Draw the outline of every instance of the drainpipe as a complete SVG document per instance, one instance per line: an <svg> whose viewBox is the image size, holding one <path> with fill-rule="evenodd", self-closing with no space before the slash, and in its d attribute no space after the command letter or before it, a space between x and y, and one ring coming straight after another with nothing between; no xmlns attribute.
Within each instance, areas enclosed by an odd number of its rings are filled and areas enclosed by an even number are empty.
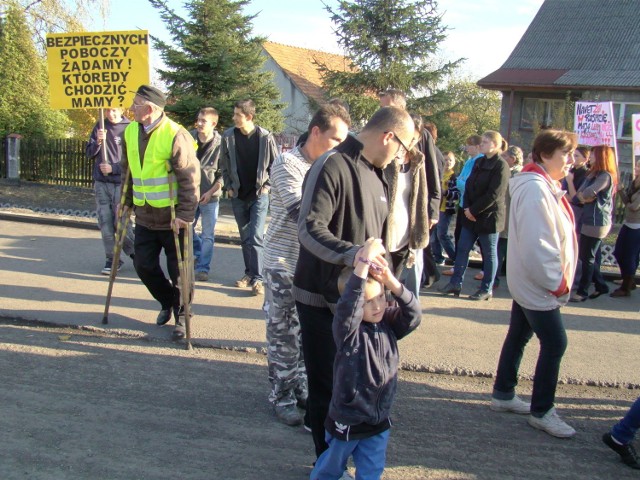
<svg viewBox="0 0 640 480"><path fill-rule="evenodd" d="M514 100L514 89L511 89L510 93L509 102L508 118L507 127L507 132L506 139L507 143L511 143L510 138L512 123L512 116Z"/></svg>

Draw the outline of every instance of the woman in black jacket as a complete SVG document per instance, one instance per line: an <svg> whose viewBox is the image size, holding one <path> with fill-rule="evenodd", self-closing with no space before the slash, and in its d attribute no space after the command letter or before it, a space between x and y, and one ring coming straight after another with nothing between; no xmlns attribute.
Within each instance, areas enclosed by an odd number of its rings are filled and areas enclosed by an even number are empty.
<svg viewBox="0 0 640 480"><path fill-rule="evenodd" d="M510 176L509 166L499 155L508 148L507 143L498 132L488 131L483 134L479 151L484 155L477 160L467 181L464 196L464 215L460 237L457 249L453 275L449 283L440 290L441 293L459 296L471 250L477 239L481 245L484 259L483 271L484 275L480 288L468 298L472 300L488 300L492 298L492 289L497 267L497 245L499 232L503 230L505 222L505 196Z"/></svg>

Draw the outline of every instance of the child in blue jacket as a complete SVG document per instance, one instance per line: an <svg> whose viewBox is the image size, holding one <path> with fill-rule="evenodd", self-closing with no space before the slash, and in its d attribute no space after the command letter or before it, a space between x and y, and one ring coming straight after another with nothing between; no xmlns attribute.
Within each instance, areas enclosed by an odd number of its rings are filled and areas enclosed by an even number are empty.
<svg viewBox="0 0 640 480"><path fill-rule="evenodd" d="M339 479L343 475L349 457L353 456L358 480L379 479L384 469L386 449L391 423L389 416L397 385L397 372L399 360L397 340L407 335L419 325L421 320L421 307L415 296L394 277L384 258L384 248L381 240L370 238L359 252L355 269L344 269L337 283L341 294L333 321L333 336L337 346L334 368L333 392L328 415L325 422L326 438L329 448L320 455L311 474L311 480ZM385 287L391 291L397 303L394 307L387 307Z"/></svg>

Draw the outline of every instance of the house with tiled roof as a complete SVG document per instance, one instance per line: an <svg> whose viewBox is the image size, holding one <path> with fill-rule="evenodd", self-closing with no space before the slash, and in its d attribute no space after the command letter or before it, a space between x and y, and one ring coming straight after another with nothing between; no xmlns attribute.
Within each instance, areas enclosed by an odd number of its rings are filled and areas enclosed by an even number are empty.
<svg viewBox="0 0 640 480"><path fill-rule="evenodd" d="M573 101L613 101L619 161L623 165L631 163L631 115L640 111L640 0L546 0L506 62L497 70L477 82L480 87L502 91L501 129L507 140L528 150L536 132L545 126L564 127L568 118L573 116Z"/></svg>
<svg viewBox="0 0 640 480"><path fill-rule="evenodd" d="M263 68L274 73L276 83L281 93L281 101L287 105L284 113L286 129L284 133L299 134L306 130L317 105L326 100L322 85L322 81L318 64L323 64L333 70L345 71L349 69L350 62L345 56L266 41L263 44L263 53L268 57Z"/></svg>

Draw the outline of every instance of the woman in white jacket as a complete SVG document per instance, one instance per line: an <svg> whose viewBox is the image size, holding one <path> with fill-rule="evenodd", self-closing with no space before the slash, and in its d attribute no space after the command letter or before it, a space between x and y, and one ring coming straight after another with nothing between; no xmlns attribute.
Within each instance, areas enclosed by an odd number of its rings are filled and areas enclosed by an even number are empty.
<svg viewBox="0 0 640 480"><path fill-rule="evenodd" d="M573 161L572 153L577 143L575 134L556 130L545 130L535 138L532 153L534 160L510 181L511 208L509 219L509 239L507 254L507 281L513 300L509 329L501 351L491 402L491 410L531 415L528 421L530 425L557 437L566 438L575 435L575 430L559 418L554 407L555 393L561 360L568 344L560 309L568 300L577 261L577 241L575 233L573 212L564 191L560 187L559 180L565 177ZM534 332L540 341L540 352L535 371L531 404L525 402L515 395L518 370L524 349Z"/></svg>

